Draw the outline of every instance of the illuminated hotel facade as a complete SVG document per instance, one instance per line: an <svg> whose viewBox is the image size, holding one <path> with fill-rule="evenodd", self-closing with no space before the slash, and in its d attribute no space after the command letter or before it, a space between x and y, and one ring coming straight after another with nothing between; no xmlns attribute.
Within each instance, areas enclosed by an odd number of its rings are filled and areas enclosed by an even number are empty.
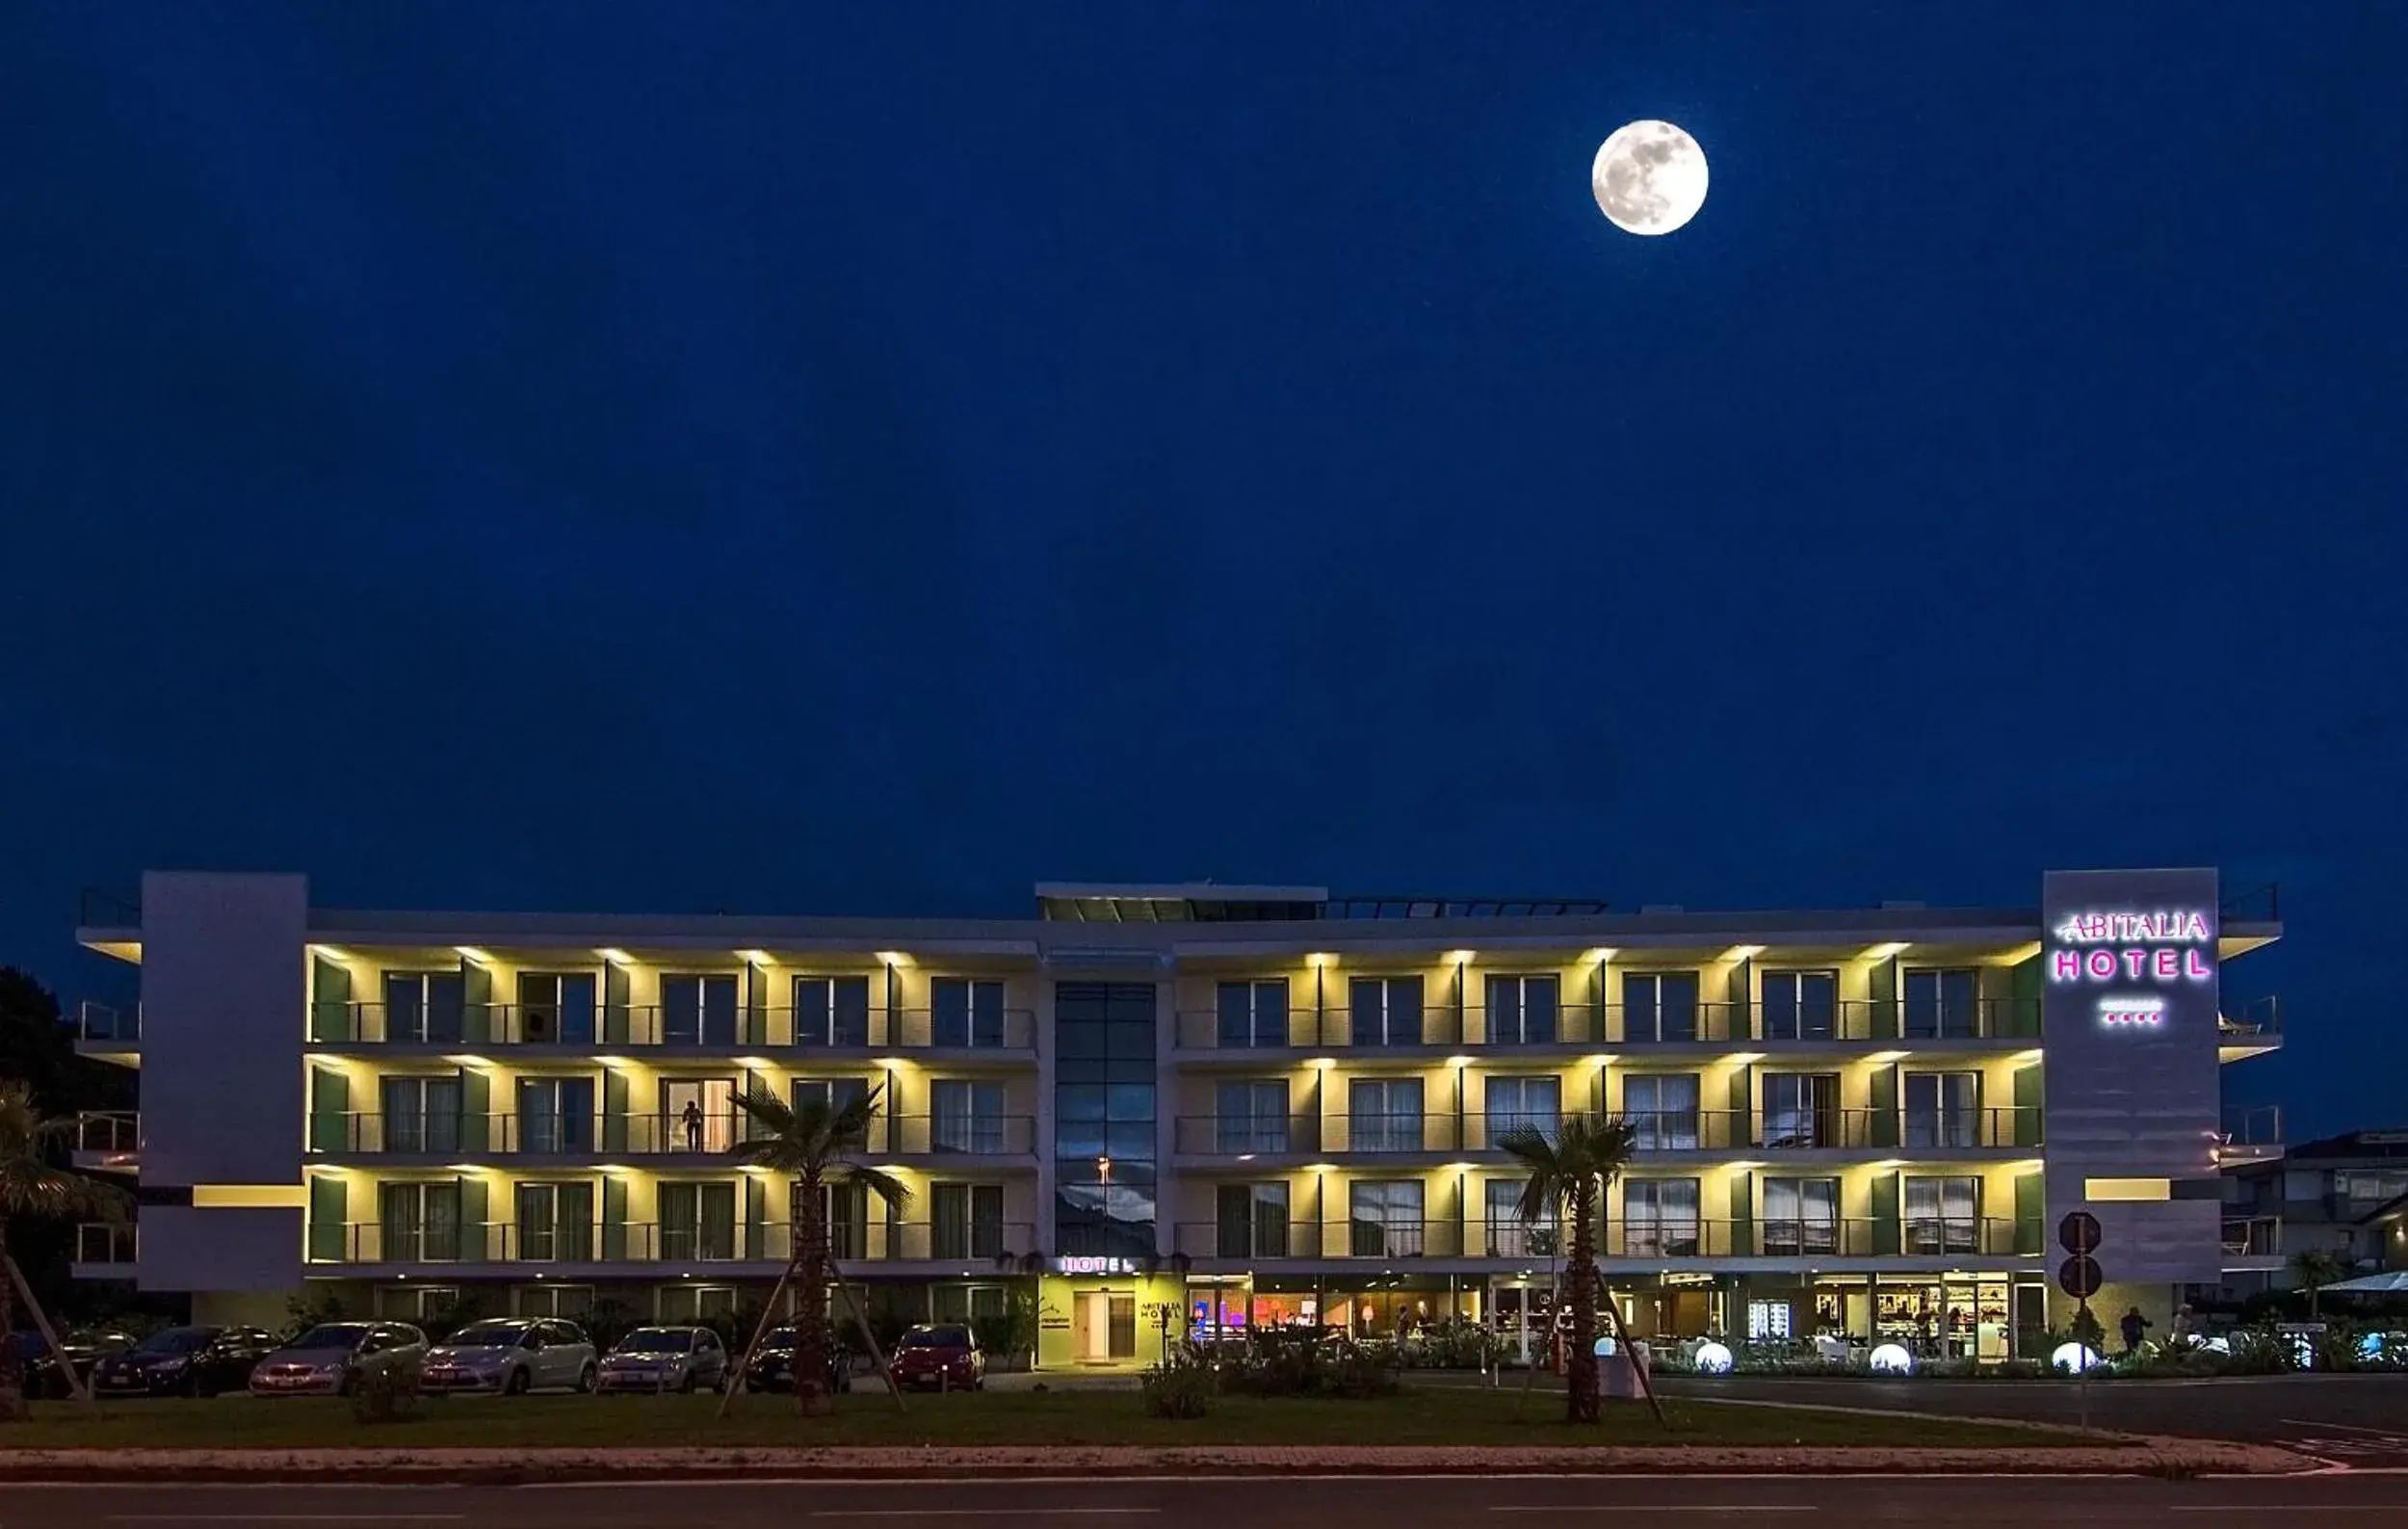
<svg viewBox="0 0 2408 1529"><path fill-rule="evenodd" d="M101 1156L144 1188L136 1235L92 1231L78 1273L192 1294L196 1320L277 1317L299 1293L406 1319L469 1297L480 1310L573 1315L603 1298L663 1322L703 1317L765 1297L792 1248L791 1185L729 1158L749 1128L733 1096L880 1094L869 1157L911 1187L906 1206L839 1196L829 1219L843 1272L908 1317L994 1321L1021 1302L1040 1366L1143 1363L1187 1331L1316 1321L1382 1336L1452 1317L1543 1331L1563 1269L1561 1230L1514 1219L1521 1179L1500 1138L1587 1111L1630 1120L1637 1153L1609 1194L1598 1234L1601 1274L1640 1335L1906 1340L1930 1353L2006 1358L2071 1314L2053 1288L2058 1218L2085 1206L2106 1223L2104 1317L2136 1305L2162 1327L2185 1287L2221 1279L2219 1165L2280 1150L2223 1132L2218 1068L2280 1043L2276 1030L2225 1013L2223 966L2281 935L2271 908L2221 908L2213 872L2052 873L2038 907L1711 912L1575 903L1334 899L1321 888L1043 885L1028 919L684 917L378 912L313 908L301 876L151 873L138 905L86 919L86 945L141 966L140 1011L87 1011L83 1049L143 1069L138 1145Z"/></svg>

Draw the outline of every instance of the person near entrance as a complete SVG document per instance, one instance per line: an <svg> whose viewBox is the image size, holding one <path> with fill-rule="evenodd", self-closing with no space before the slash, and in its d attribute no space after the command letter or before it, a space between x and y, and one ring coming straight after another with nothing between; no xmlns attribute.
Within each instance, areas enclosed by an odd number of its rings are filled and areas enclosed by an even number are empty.
<svg viewBox="0 0 2408 1529"><path fill-rule="evenodd" d="M686 1104L681 1116L687 1143L687 1149L691 1152L699 1152L703 1147L704 1115L697 1101L691 1099Z"/></svg>
<svg viewBox="0 0 2408 1529"><path fill-rule="evenodd" d="M2146 1331L2152 1326L2136 1307L2130 1307L2119 1323L2125 1352L2128 1356L2138 1353Z"/></svg>

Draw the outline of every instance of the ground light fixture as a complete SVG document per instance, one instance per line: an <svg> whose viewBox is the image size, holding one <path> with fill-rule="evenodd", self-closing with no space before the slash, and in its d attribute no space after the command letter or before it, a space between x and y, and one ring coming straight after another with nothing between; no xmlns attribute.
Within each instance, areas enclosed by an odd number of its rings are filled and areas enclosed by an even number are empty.
<svg viewBox="0 0 2408 1529"><path fill-rule="evenodd" d="M1904 1346L1895 1343L1885 1343L1874 1348L1869 1357L1869 1368L1874 1374L1903 1376L1912 1374L1914 1362L1912 1355Z"/></svg>
<svg viewBox="0 0 2408 1529"><path fill-rule="evenodd" d="M2069 1341L2057 1347L2051 1357L2051 1369L2064 1373L2078 1374L2098 1366L2103 1362L2099 1355L2080 1343Z"/></svg>
<svg viewBox="0 0 2408 1529"><path fill-rule="evenodd" d="M1712 1375L1727 1375L1734 1369L1734 1356L1727 1346L1717 1341L1711 1340L1699 1345L1693 1356L1693 1363L1697 1373Z"/></svg>

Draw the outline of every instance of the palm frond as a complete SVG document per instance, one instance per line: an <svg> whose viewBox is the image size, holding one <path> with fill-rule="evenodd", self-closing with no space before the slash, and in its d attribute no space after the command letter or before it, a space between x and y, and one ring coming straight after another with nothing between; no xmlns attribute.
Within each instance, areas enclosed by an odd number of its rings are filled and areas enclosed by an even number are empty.
<svg viewBox="0 0 2408 1529"><path fill-rule="evenodd" d="M899 1212L907 1208L912 1198L910 1189L900 1179L885 1171L857 1164L847 1164L838 1169L830 1177L833 1182L863 1185Z"/></svg>

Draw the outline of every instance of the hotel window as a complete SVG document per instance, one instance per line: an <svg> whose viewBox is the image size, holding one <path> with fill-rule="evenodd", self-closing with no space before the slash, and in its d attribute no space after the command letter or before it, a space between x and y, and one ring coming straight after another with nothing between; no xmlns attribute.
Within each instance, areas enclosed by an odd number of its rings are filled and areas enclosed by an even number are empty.
<svg viewBox="0 0 2408 1529"><path fill-rule="evenodd" d="M938 1323L983 1324L1000 1320L1005 1315L1008 1297L1006 1287L996 1284L939 1284L931 1287L931 1321Z"/></svg>
<svg viewBox="0 0 2408 1529"><path fill-rule="evenodd" d="M869 1188L858 1181L821 1185L819 1192L829 1254L834 1259L852 1260L870 1256L873 1252L868 1233ZM790 1192L789 1226L798 1228L802 1221L799 1211L803 1188L798 1181Z"/></svg>
<svg viewBox="0 0 2408 1529"><path fill-rule="evenodd" d="M458 971L426 973L386 973L383 980L385 1007L385 1040L392 1042L455 1043L463 1039L465 1009L465 977Z"/></svg>
<svg viewBox="0 0 2408 1529"><path fill-rule="evenodd" d="M515 1314L525 1317L584 1320L594 1303L593 1286L546 1282L514 1287L512 1304Z"/></svg>
<svg viewBox="0 0 2408 1529"><path fill-rule="evenodd" d="M1980 1253L1979 1177L1971 1175L1959 1176L1908 1176L1903 1181L1905 1250L1912 1254Z"/></svg>
<svg viewBox="0 0 2408 1529"><path fill-rule="evenodd" d="M1357 977L1349 981L1350 1043L1356 1046L1412 1046L1424 1043L1424 980L1419 976Z"/></svg>
<svg viewBox="0 0 2408 1529"><path fill-rule="evenodd" d="M1348 1101L1350 1149L1359 1152L1407 1152L1424 1150L1423 1082L1420 1078L1402 1079L1355 1079L1349 1083Z"/></svg>
<svg viewBox="0 0 2408 1529"><path fill-rule="evenodd" d="M1284 1079L1222 1082L1216 1087L1215 1150L1224 1154L1288 1151L1289 1124L1288 1084Z"/></svg>
<svg viewBox="0 0 2408 1529"><path fill-rule="evenodd" d="M1634 1257L1694 1256L1700 1252L1700 1181L1695 1178L1671 1179L1624 1179L1625 1255Z"/></svg>
<svg viewBox="0 0 2408 1529"><path fill-rule="evenodd" d="M1560 1082L1556 1076L1491 1076L1485 1080L1485 1121L1487 1145L1494 1147L1506 1133L1524 1127L1536 1131L1551 1141L1557 1137L1560 1121Z"/></svg>
<svg viewBox="0 0 2408 1529"><path fill-rule="evenodd" d="M994 1156L1007 1150L1005 1120L1005 1087L1003 1083L939 1079L929 1082L932 1151Z"/></svg>
<svg viewBox="0 0 2408 1529"><path fill-rule="evenodd" d="M736 1186L731 1183L663 1182L658 1187L660 1258L670 1261L730 1260L736 1256Z"/></svg>
<svg viewBox="0 0 2408 1529"><path fill-rule="evenodd" d="M1280 1258L1289 1256L1289 1186L1285 1181L1248 1184L1226 1184L1217 1187L1217 1256L1224 1258Z"/></svg>
<svg viewBox="0 0 2408 1529"><path fill-rule="evenodd" d="M1840 1127L1840 1075L1835 1073L1764 1073L1764 1146L1768 1148L1811 1148L1844 1147Z"/></svg>
<svg viewBox="0 0 2408 1529"><path fill-rule="evenodd" d="M1419 1180L1359 1181L1349 1186L1350 1255L1360 1257L1420 1256L1424 1251L1423 1226L1424 1186Z"/></svg>
<svg viewBox="0 0 2408 1529"><path fill-rule="evenodd" d="M517 977L518 1014L516 1040L528 1043L589 1044L593 1041L596 1008L596 979L592 973L561 973L522 972Z"/></svg>
<svg viewBox="0 0 2408 1529"><path fill-rule="evenodd" d="M1964 1148L1981 1146L1980 1075L1974 1071L1948 1072L1908 1072L1903 1077L1904 1118L1903 1147L1910 1148Z"/></svg>
<svg viewBox="0 0 2408 1529"><path fill-rule="evenodd" d="M938 1183L930 1185L932 1256L938 1259L993 1259L1004 1252L1003 1186L986 1184Z"/></svg>
<svg viewBox="0 0 2408 1529"><path fill-rule="evenodd" d="M528 1261L585 1261L593 1258L593 1188L589 1182L520 1182L515 1188L515 1258Z"/></svg>
<svg viewBox="0 0 2408 1529"><path fill-rule="evenodd" d="M824 1078L797 1077L793 1084L794 1104L798 1108L807 1101L824 1105L832 1112L840 1112L865 1095L869 1088L868 1082L860 1078Z"/></svg>
<svg viewBox="0 0 2408 1529"><path fill-rule="evenodd" d="M1624 1039L1628 1041L1692 1041L1700 1039L1698 1028L1697 976L1692 972L1660 973L1625 972L1622 977L1622 999L1624 1011Z"/></svg>
<svg viewBox="0 0 2408 1529"><path fill-rule="evenodd" d="M1746 1328L1748 1342L1786 1341L1792 1336L1792 1306L1787 1300L1750 1300L1747 1305Z"/></svg>
<svg viewBox="0 0 2408 1529"><path fill-rule="evenodd" d="M2337 1171L2333 1176L2336 1196L2354 1205L2382 1204L2408 1193L2408 1172Z"/></svg>
<svg viewBox="0 0 2408 1529"><path fill-rule="evenodd" d="M705 1325L719 1318L735 1316L739 1293L733 1286L682 1284L660 1287L656 1299L659 1322L668 1325Z"/></svg>
<svg viewBox="0 0 2408 1529"><path fill-rule="evenodd" d="M461 1147L462 1085L457 1074L433 1077L389 1076L381 1080L382 1151L403 1153L457 1153Z"/></svg>
<svg viewBox="0 0 2408 1529"><path fill-rule="evenodd" d="M381 1260L388 1262L457 1262L462 1255L460 1186L455 1179L435 1182L388 1182L380 1186Z"/></svg>
<svg viewBox="0 0 2408 1529"><path fill-rule="evenodd" d="M1555 1206L1550 1203L1542 1217L1532 1223L1524 1224L1518 1212L1527 1178L1489 1178L1484 1187L1487 1256L1516 1258L1555 1257L1563 1250Z"/></svg>
<svg viewBox="0 0 2408 1529"><path fill-rule="evenodd" d="M1486 979L1487 1035L1489 1044L1548 1044L1557 1041L1558 1030L1559 982L1555 975L1491 975Z"/></svg>
<svg viewBox="0 0 2408 1529"><path fill-rule="evenodd" d="M1694 1073L1683 1074L1634 1074L1623 1077L1623 1117L1633 1127L1637 1150L1696 1150L1700 1145L1699 1077Z"/></svg>
<svg viewBox="0 0 2408 1529"><path fill-rule="evenodd" d="M594 1079L584 1077L563 1078L522 1077L517 1084L517 1150L530 1153L588 1152L593 1150L596 1115Z"/></svg>
<svg viewBox="0 0 2408 1529"><path fill-rule="evenodd" d="M1769 1040L1831 1040L1837 1038L1837 974L1830 971L1778 970L1765 972L1762 977L1763 1035Z"/></svg>
<svg viewBox="0 0 2408 1529"><path fill-rule="evenodd" d="M1976 1038L1979 1032L1977 1010L1978 972L1973 968L1909 969L1904 975L1903 1035L1910 1038Z"/></svg>
<svg viewBox="0 0 2408 1529"><path fill-rule="evenodd" d="M1220 982L1217 988L1217 1043L1218 1047L1243 1049L1284 1047L1290 1044L1288 984L1284 978Z"/></svg>
<svg viewBox="0 0 2408 1529"><path fill-rule="evenodd" d="M871 1044L869 1026L869 979L865 976L822 976L798 975L793 984L794 1044L804 1047L851 1046L863 1048Z"/></svg>
<svg viewBox="0 0 2408 1529"><path fill-rule="evenodd" d="M1795 1256L1838 1253L1840 1188L1837 1178L1767 1178L1763 1181L1764 1221L1762 1230L1764 1253L1769 1256Z"/></svg>
<svg viewBox="0 0 2408 1529"><path fill-rule="evenodd" d="M936 978L930 981L933 1045L953 1047L999 1047L1006 1043L1004 988L1002 981Z"/></svg>
<svg viewBox="0 0 2408 1529"><path fill-rule="evenodd" d="M667 1044L731 1046L736 1043L738 1002L738 979L732 975L668 974L660 977L662 1038Z"/></svg>

